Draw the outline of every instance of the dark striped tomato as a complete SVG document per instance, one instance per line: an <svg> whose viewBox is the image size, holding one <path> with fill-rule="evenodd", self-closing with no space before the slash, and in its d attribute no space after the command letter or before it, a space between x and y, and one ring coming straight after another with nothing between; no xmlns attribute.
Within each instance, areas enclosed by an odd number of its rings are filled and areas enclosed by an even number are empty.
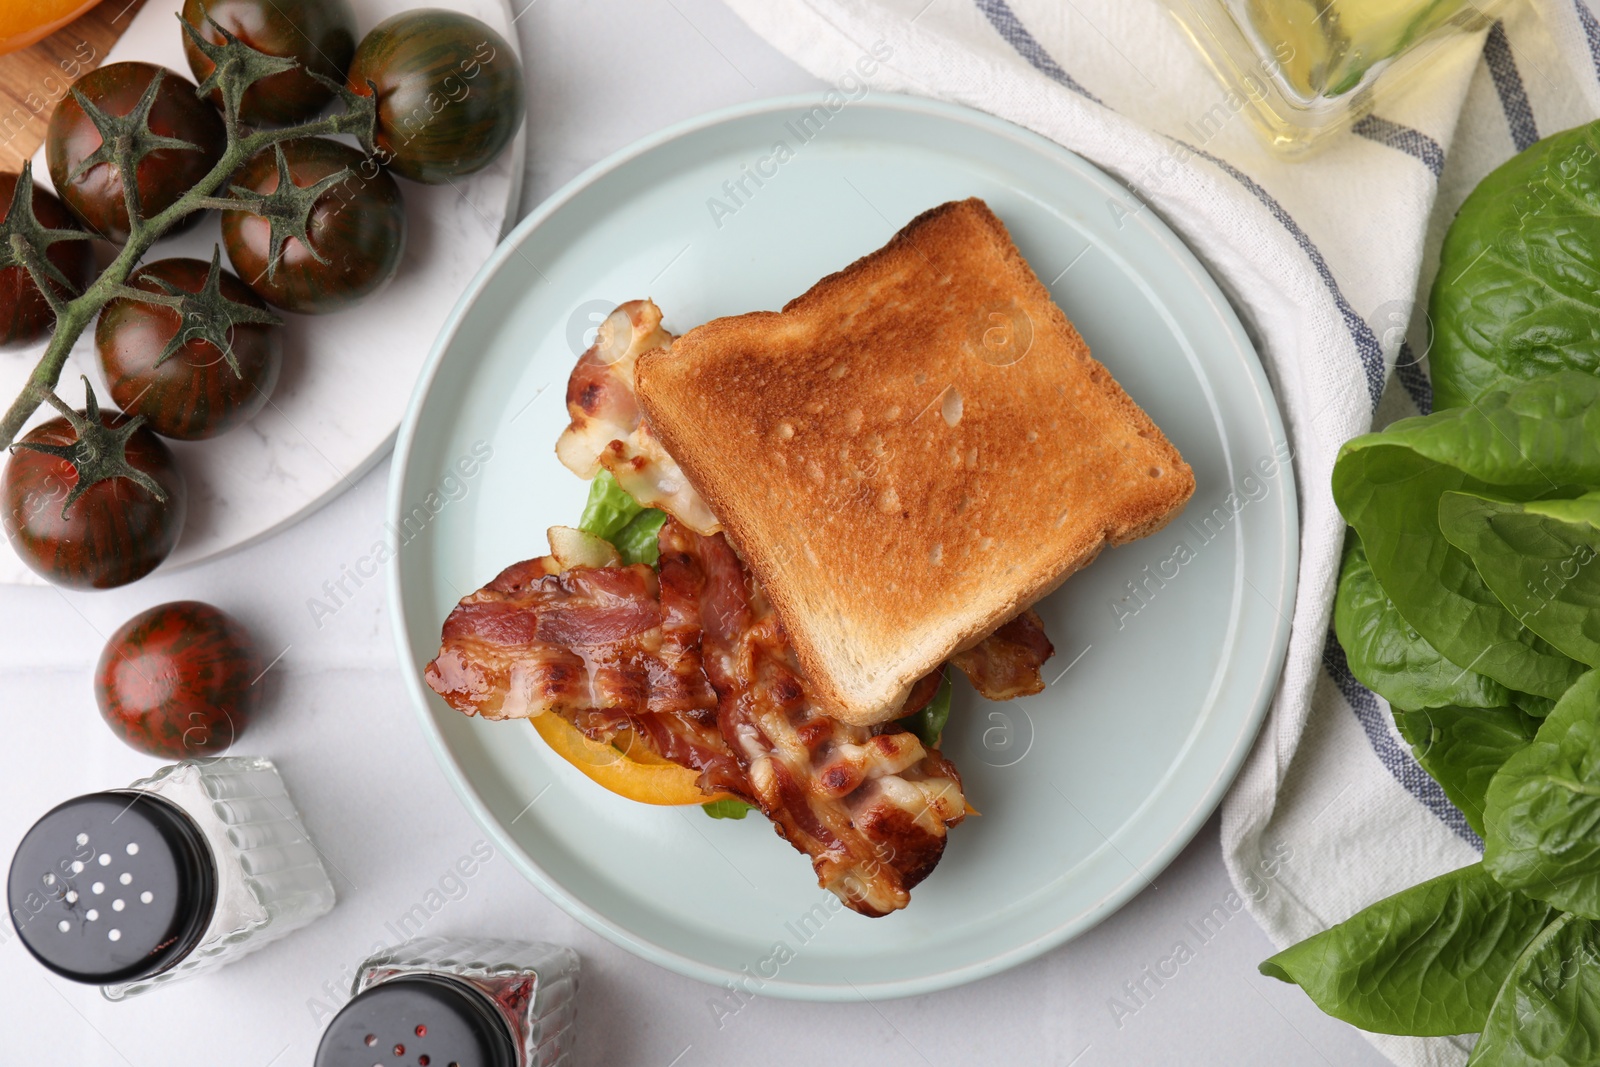
<svg viewBox="0 0 1600 1067"><path fill-rule="evenodd" d="M107 642L96 670L95 685L96 701L107 724L130 746L157 757L179 759L216 755L226 750L246 728L260 704L260 688L254 684L264 669L249 632L228 614L201 601L179 601L150 608L126 622Z"/></svg>
<svg viewBox="0 0 1600 1067"><path fill-rule="evenodd" d="M311 247L327 262L319 262L298 236L286 239L275 273L269 277L270 225L266 218L244 210L222 212L223 242L236 273L268 302L290 311L311 314L336 312L382 289L397 272L404 249L406 226L403 199L397 182L358 150L325 138L293 140L281 146L294 184L305 189L347 167L352 176L323 192L313 205L306 229ZM269 148L246 161L231 184L268 195L279 187L275 152Z"/></svg>
<svg viewBox="0 0 1600 1067"><path fill-rule="evenodd" d="M379 158L394 171L412 180L436 185L483 168L499 155L521 126L523 115L522 68L506 39L479 20L455 11L423 8L402 12L376 25L361 42L349 69L347 88L371 96L375 85L378 104L376 143Z"/></svg>
<svg viewBox="0 0 1600 1067"><path fill-rule="evenodd" d="M0 347L16 347L26 345L45 336L53 325L55 315L23 266L0 269ZM86 288L94 277L94 259L92 247L87 237L81 241L62 241L51 244L46 256L73 285L75 292L60 294L69 298ZM42 226L53 229L79 229L78 224L57 198L36 184L32 193L33 213ZM0 172L0 222L7 217L20 175Z"/></svg>
<svg viewBox="0 0 1600 1067"><path fill-rule="evenodd" d="M356 21L346 0L185 0L181 16L211 44L223 44L223 39L206 15L249 46L268 54L297 60L301 67L263 78L244 91L239 116L248 125L282 125L311 118L333 97L333 92L308 76L310 70L336 83L343 81L356 45ZM197 81L204 81L216 67L184 32L184 54ZM217 109L223 106L220 89L209 96Z"/></svg>
<svg viewBox="0 0 1600 1067"><path fill-rule="evenodd" d="M186 512L186 488L169 449L155 434L141 426L132 433L125 450L129 464L153 478L167 496L164 502L128 478L111 478L92 485L65 511L62 504L77 483L77 471L66 460L24 448L13 448L0 481L0 497L4 504L3 524L12 547L29 567L53 583L78 588L113 588L141 578L162 562L176 545ZM59 416L32 429L20 440L58 445L73 445L78 436L66 419ZM120 412L106 411L101 416L102 424L116 428L128 420Z"/></svg>
<svg viewBox="0 0 1600 1067"><path fill-rule="evenodd" d="M227 138L218 111L196 95L196 85L168 69L144 62L121 62L106 65L81 76L71 87L108 115L126 116L134 110L153 78L163 78L146 125L152 133L184 140L198 149L162 149L151 152L136 166L142 218L150 218L173 204L221 160ZM57 193L91 231L116 243L124 243L130 231L120 172L111 162L98 162L69 183L67 177L102 145L102 135L73 95L62 98L49 122L46 143L47 164ZM198 219L201 212L192 213L183 221L185 226Z"/></svg>
<svg viewBox="0 0 1600 1067"><path fill-rule="evenodd" d="M249 420L265 404L277 382L282 362L282 326L237 322L227 330L230 349L238 366L238 374L214 343L195 336L185 341L162 362L156 362L183 325L177 309L118 297L103 307L95 330L95 343L113 402L128 415L144 415L151 430L167 437L188 440L214 437ZM163 292L157 278L189 293L200 293L208 276L209 264L202 260L173 258L145 265L130 280L130 285L151 292ZM224 270L220 278L222 296L234 302L265 310L265 302L238 278Z"/></svg>

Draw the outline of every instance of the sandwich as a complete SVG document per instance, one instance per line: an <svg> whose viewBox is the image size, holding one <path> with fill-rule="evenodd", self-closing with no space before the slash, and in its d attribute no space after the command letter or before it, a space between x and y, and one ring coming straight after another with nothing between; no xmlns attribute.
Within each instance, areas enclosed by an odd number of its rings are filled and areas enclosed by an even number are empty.
<svg viewBox="0 0 1600 1067"><path fill-rule="evenodd" d="M955 670L989 700L1037 694L1052 646L1033 606L1105 549L1150 534L1172 520L1193 493L1193 474L1175 448L1094 357L985 203L972 199L939 205L914 219L885 246L821 281L781 309L720 318L673 337L652 301L631 301L611 313L571 374L558 458L593 487L579 527L552 527L549 554L514 564L452 611L426 681L455 709L489 718L530 718L555 751L601 784L650 803L713 802L711 810L756 808L811 861L819 883L865 916L897 911L940 859L948 830L970 813L958 772L939 748Z"/></svg>

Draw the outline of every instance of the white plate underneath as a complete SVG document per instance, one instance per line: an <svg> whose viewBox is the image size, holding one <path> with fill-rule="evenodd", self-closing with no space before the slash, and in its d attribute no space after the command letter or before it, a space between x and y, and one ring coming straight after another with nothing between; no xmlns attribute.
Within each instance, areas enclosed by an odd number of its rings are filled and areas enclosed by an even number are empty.
<svg viewBox="0 0 1600 1067"><path fill-rule="evenodd" d="M401 180L408 223L407 247L398 275L384 291L342 313L320 316L286 315L285 366L270 403L248 424L210 441L171 443L186 481L189 504L183 537L162 569L190 566L255 542L293 524L346 489L387 453L429 346L460 293L497 244L517 206L524 165L525 133L521 133L490 168L450 185L426 186ZM191 79L172 0L147 3L104 61L142 60L168 67ZM56 391L70 404L82 407L82 373L94 383L103 405L110 406L94 352L92 324L75 346ZM216 213L211 211L194 230L156 244L145 262L179 255L208 260L221 235ZM7 404L21 389L45 344L21 351L0 352L0 400ZM517 40L506 0L449 0L434 4L466 12L492 26L516 48ZM351 0L361 35L390 14L417 6L413 0ZM37 584L42 582L0 537L0 583ZM35 180L51 188L42 148L33 161ZM56 414L47 407L34 416L30 426Z"/></svg>
<svg viewBox="0 0 1600 1067"><path fill-rule="evenodd" d="M819 999L899 996L947 987L1015 965L1089 928L1143 888L1204 822L1235 773L1273 692L1287 638L1297 555L1296 501L1282 428L1263 372L1231 309L1195 258L1151 212L1115 212L1129 194L1072 153L1009 124L956 106L876 95L831 111L812 98L760 102L671 129L589 171L520 225L474 282L443 331L399 435L388 508L399 545L388 570L400 655L421 721L452 784L506 853L555 901L596 930L647 959L694 977L775 995ZM1197 473L1197 493L1186 512L1159 534L1107 554L1039 606L1058 655L1046 667L1047 691L1006 705L982 702L961 678L945 745L981 815L953 830L943 860L902 912L872 920L844 911L816 885L807 859L774 835L765 818L713 822L696 809L651 809L607 793L551 754L526 723L471 720L449 709L419 681L454 602L512 562L545 552L545 527L576 521L586 486L557 463L552 447L566 420L562 394L591 313L623 299L653 296L677 332L719 315L776 307L878 245L922 209L971 194L986 199L1102 361L1179 447Z"/></svg>

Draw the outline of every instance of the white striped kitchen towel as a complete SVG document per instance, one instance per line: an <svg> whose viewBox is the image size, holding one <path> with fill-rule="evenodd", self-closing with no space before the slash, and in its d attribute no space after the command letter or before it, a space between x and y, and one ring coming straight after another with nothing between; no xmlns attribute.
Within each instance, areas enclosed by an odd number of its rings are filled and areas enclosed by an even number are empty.
<svg viewBox="0 0 1600 1067"><path fill-rule="evenodd" d="M1291 643L1272 713L1223 809L1223 850L1234 881L1240 885L1274 844L1288 843L1297 859L1279 870L1271 894L1240 892L1274 943L1285 945L1333 924L1382 896L1475 860L1483 845L1399 740L1385 704L1353 679L1331 630L1331 604L1344 525L1332 502L1328 479L1339 445L1353 436L1432 406L1425 359L1426 315L1413 311L1431 283L1443 230L1466 194L1493 167L1537 138L1600 116L1600 0L1519 0L1485 36L1481 58L1464 49L1434 76L1432 87L1380 110L1310 162L1286 163L1267 154L1158 0L726 0L756 31L815 75L834 82L877 42L893 50L872 88L936 96L981 109L1035 130L1094 161L1128 185L1130 209L1152 205L1208 265L1252 333L1277 394L1294 448L1302 518L1301 567ZM1398 1064L1437 1067L1465 1062L1468 1041L1374 1036L1374 1043Z"/></svg>

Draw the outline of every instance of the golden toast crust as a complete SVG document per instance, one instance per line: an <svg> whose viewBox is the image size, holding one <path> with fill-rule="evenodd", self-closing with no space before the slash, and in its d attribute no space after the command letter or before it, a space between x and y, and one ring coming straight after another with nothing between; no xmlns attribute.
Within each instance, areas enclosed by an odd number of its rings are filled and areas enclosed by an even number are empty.
<svg viewBox="0 0 1600 1067"><path fill-rule="evenodd" d="M725 526L726 533L770 597L816 697L836 718L868 725L894 717L913 683L956 651L972 646L1110 546L1153 533L1179 512L1194 491L1193 473L1173 446L1097 360L1013 244L1004 226L980 199L944 203L912 220L886 246L824 279L782 309L713 320L637 361L636 389L653 429Z"/></svg>

